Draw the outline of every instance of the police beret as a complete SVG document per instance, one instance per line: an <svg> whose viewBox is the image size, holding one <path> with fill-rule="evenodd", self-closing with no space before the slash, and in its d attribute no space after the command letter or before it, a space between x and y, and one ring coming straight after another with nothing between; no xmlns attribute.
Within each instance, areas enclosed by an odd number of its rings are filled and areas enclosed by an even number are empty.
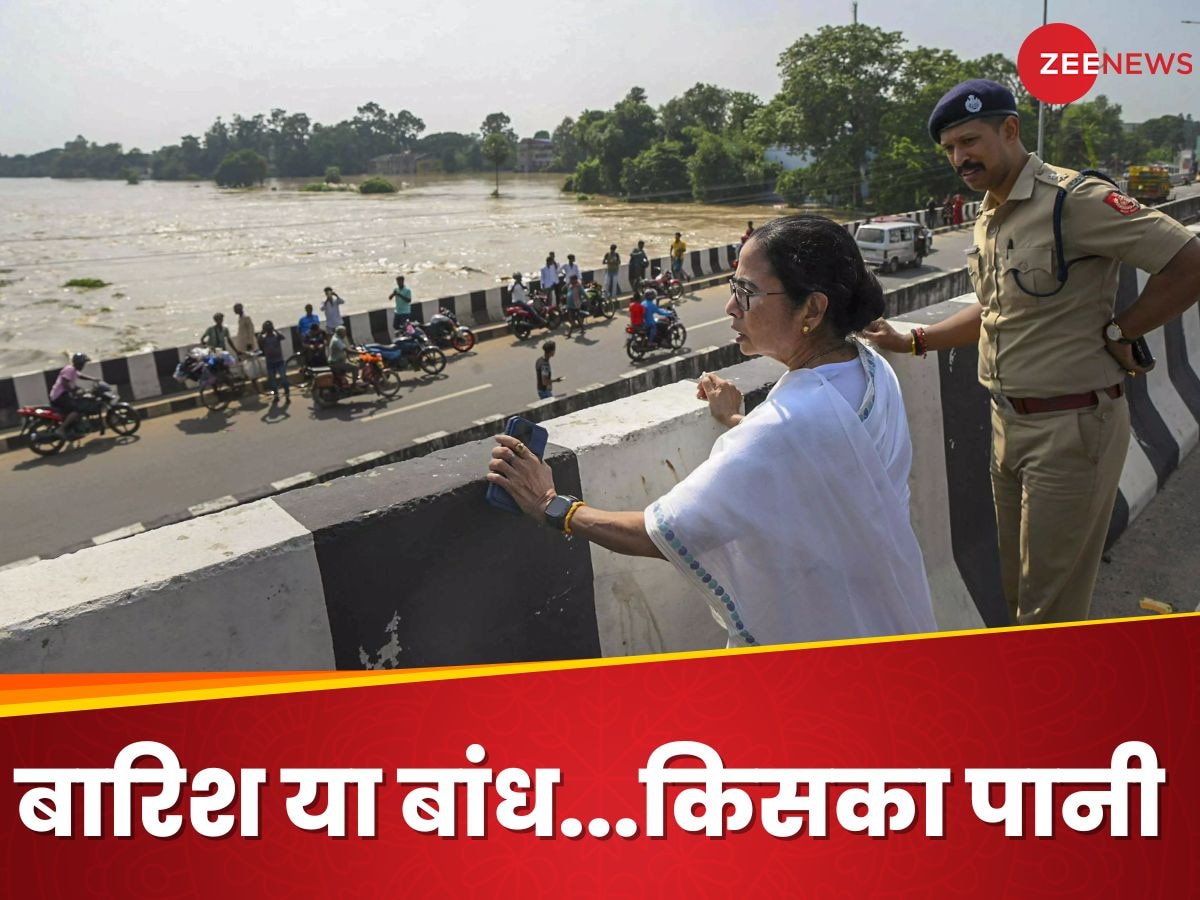
<svg viewBox="0 0 1200 900"><path fill-rule="evenodd" d="M928 123L929 132L934 142L939 143L941 131L973 119L983 117L1018 115L1015 98L1009 89L994 81L983 79L973 79L962 82L943 95L933 110Z"/></svg>

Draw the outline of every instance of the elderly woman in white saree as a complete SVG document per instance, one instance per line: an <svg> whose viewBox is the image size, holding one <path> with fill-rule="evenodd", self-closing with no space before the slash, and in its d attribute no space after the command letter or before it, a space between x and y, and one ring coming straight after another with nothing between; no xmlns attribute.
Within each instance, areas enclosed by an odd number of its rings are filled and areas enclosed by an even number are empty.
<svg viewBox="0 0 1200 900"><path fill-rule="evenodd" d="M690 582L728 632L730 647L924 632L936 629L922 556L909 519L910 438L903 401L895 375L883 357L849 337L883 314L882 289L863 263L856 245L842 226L817 216L792 216L775 220L754 233L744 246L726 310L743 353L774 358L788 368L759 407L742 416L742 395L732 383L708 373L698 381L698 395L729 430L717 440L708 459L673 489L641 512L608 512L556 494L549 468L515 438L499 436L487 479L507 489L526 514L619 553L666 558Z"/></svg>

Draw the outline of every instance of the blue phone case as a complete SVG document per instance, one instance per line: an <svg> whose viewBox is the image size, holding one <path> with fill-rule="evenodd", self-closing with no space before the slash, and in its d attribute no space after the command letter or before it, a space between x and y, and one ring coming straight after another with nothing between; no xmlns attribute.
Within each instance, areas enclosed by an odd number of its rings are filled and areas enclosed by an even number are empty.
<svg viewBox="0 0 1200 900"><path fill-rule="evenodd" d="M548 437L547 430L520 416L513 416L506 423L504 433L519 439L539 458L543 457ZM499 486L489 482L485 496L486 501L493 506L515 514L521 514L521 510L506 490Z"/></svg>

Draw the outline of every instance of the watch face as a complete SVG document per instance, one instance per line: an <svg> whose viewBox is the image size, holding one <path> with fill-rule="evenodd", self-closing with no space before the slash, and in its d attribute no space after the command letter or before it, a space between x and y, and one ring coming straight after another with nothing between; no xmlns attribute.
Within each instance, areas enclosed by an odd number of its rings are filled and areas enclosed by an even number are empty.
<svg viewBox="0 0 1200 900"><path fill-rule="evenodd" d="M1111 322L1106 327L1105 332L1107 339L1114 341L1120 341L1123 337L1123 333L1119 325L1115 322Z"/></svg>
<svg viewBox="0 0 1200 900"><path fill-rule="evenodd" d="M545 513L546 519L559 526L574 501L562 495L556 495L547 506Z"/></svg>

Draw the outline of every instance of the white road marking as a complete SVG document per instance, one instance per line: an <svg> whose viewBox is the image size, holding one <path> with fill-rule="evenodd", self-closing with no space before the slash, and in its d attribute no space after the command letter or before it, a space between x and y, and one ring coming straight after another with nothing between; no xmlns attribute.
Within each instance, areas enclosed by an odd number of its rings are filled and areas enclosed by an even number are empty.
<svg viewBox="0 0 1200 900"><path fill-rule="evenodd" d="M389 411L362 418L356 421L367 423L377 421L388 416L406 412L436 403L452 399L479 391L492 388L491 382L470 388Z"/></svg>
<svg viewBox="0 0 1200 900"><path fill-rule="evenodd" d="M449 432L445 431L437 431L432 433L413 439L413 443L421 443L448 436Z"/></svg>
<svg viewBox="0 0 1200 900"><path fill-rule="evenodd" d="M726 315L720 318L694 325L687 325L686 327L691 331L721 323L726 323L731 325L733 320L731 316Z"/></svg>
<svg viewBox="0 0 1200 900"><path fill-rule="evenodd" d="M315 473L309 472L304 472L276 482L272 482L272 488L279 491L316 481L317 477Z"/></svg>
<svg viewBox="0 0 1200 900"><path fill-rule="evenodd" d="M222 497L192 506L188 507L190 515L195 516L199 516L231 507L238 504L237 499L231 495L227 495Z"/></svg>
<svg viewBox="0 0 1200 900"><path fill-rule="evenodd" d="M100 545L144 532L146 530L144 525L140 522L132 525L93 537L91 542L95 545Z"/></svg>
<svg viewBox="0 0 1200 900"><path fill-rule="evenodd" d="M353 466L372 461L386 455L384 451L378 450L374 450L346 460L347 465Z"/></svg>

